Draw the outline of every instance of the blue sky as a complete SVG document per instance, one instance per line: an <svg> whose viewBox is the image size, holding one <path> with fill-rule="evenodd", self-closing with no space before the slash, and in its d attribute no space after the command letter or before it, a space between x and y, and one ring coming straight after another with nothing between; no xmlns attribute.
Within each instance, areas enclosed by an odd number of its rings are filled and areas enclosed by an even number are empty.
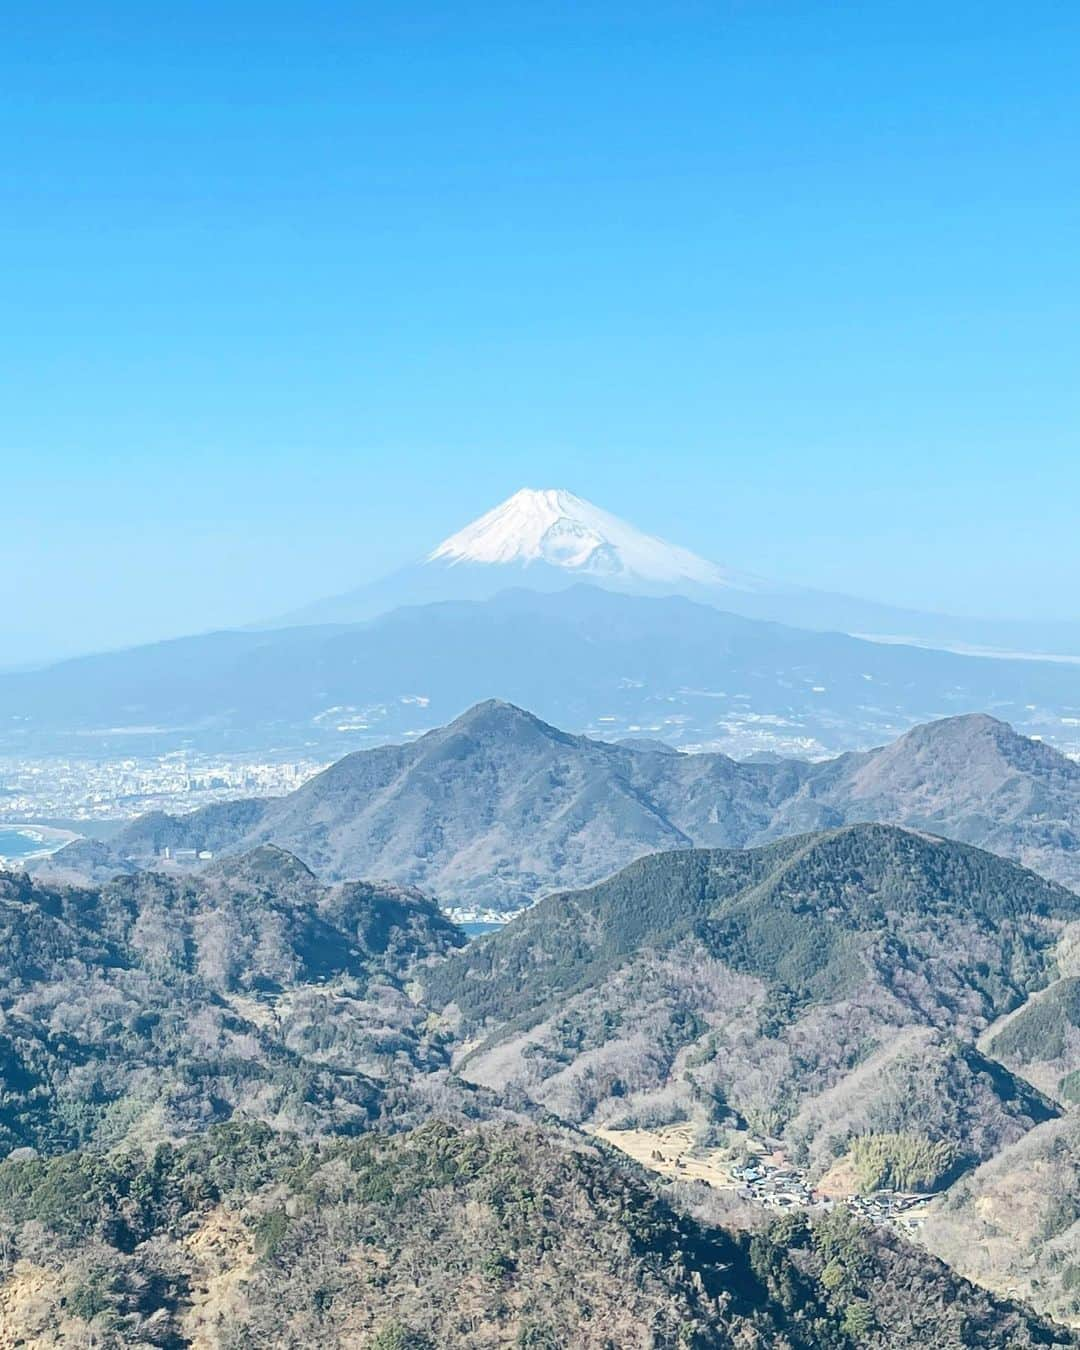
<svg viewBox="0 0 1080 1350"><path fill-rule="evenodd" d="M0 166L1 612L6 631L0 663L245 621L360 582L407 560L520 486L565 486L647 528L743 570L916 606L976 614L1076 614L1080 485L1080 184L1078 170L1080 11L1072 4L775 3L514 5L56 4L9 14L0 59L3 153Z"/></svg>

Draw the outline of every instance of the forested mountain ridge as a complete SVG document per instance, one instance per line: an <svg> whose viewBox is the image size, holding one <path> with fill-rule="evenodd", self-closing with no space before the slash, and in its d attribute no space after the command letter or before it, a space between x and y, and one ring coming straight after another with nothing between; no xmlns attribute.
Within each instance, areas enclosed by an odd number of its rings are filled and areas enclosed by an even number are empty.
<svg viewBox="0 0 1080 1350"><path fill-rule="evenodd" d="M645 858L588 891L550 896L507 926L425 973L427 994L470 1045L461 1070L479 1084L510 1084L571 1121L637 1127L690 1118L706 1129L734 1123L779 1136L819 1175L861 1134L906 1134L947 1145L948 1163L931 1185L983 1158L1057 1112L1055 1105L1022 1080L980 1055L973 1042L985 1027L1056 977L1055 948L1068 925L1080 918L1080 896L976 848L885 826L863 824L746 851L683 850Z"/></svg>
<svg viewBox="0 0 1080 1350"><path fill-rule="evenodd" d="M19 874L0 874L0 1150L29 1145L49 1152L86 1143L107 1147L129 1138L182 1137L233 1115L253 1116L314 1133L363 1129L392 1109L407 1124L419 1091L446 1092L445 1107L453 1112L455 1087L442 1088L449 1059L444 1037L432 1033L403 987L421 961L461 945L463 936L430 901L414 892L362 883L325 887L293 856L268 845L188 878L142 873L92 888L49 886Z"/></svg>
<svg viewBox="0 0 1080 1350"><path fill-rule="evenodd" d="M878 819L988 847L1067 885L1080 886L1080 766L1045 745L1018 735L1003 723L979 714L948 719L917 728L884 749L822 761L737 762L721 755L664 753L569 735L510 705L490 701L409 745L355 752L282 799L223 803L177 818L158 813L137 819L113 841L117 865L150 864L164 848L238 852L268 841L290 849L327 879L370 874L421 887L449 905L516 909L551 890L591 884L645 853L692 846L743 848L788 835ZM65 849L48 866L64 866Z"/></svg>
<svg viewBox="0 0 1080 1350"><path fill-rule="evenodd" d="M321 1142L317 1147L253 1124L218 1127L179 1149L0 1163L0 1250L9 1275L0 1284L0 1321L15 1343L60 1347L90 1336L103 1349L205 1345L235 1350L252 1345L418 1350L515 1346L542 1350L655 1350L678 1346L701 1350L907 1350L927 1345L1012 1350L1080 1344L1069 1332L967 1284L934 1259L839 1212L812 1228L789 1218L754 1236L703 1224L676 1212L632 1166L564 1131L488 1127L464 1130L435 1121L405 1136Z"/></svg>
<svg viewBox="0 0 1080 1350"><path fill-rule="evenodd" d="M711 942L748 974L782 982L806 1000L845 986L858 953L851 940L902 922L936 921L1028 925L1045 952L1056 941L1060 925L1080 918L1080 896L983 850L893 826L864 824L789 838L753 849L696 849L648 855L591 888L548 896L501 930L475 943L431 974L432 987L456 990L465 1016L506 1020L542 1011L547 1003L523 977L538 978L550 999L564 997L644 950L665 950L687 937Z"/></svg>

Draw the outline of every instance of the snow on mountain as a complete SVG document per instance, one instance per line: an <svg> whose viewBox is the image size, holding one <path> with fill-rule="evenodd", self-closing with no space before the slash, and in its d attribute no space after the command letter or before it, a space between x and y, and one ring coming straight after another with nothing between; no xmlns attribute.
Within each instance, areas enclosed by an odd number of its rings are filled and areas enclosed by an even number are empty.
<svg viewBox="0 0 1080 1350"><path fill-rule="evenodd" d="M593 504L563 489L523 489L446 540L428 555L427 563L507 565L528 566L539 562L594 578L632 579L653 583L689 583L711 587L746 587L750 582L691 552L644 533Z"/></svg>
<svg viewBox="0 0 1080 1350"><path fill-rule="evenodd" d="M579 583L638 596L679 595L740 616L814 630L836 632L954 651L979 649L983 655L1047 653L1037 659L1080 657L1080 624L1073 620L1051 623L973 619L911 611L865 599L819 591L799 581L777 581L731 570L644 532L565 489L523 489L443 541L427 555L392 574L263 622L259 627L357 623L401 607L447 602L483 602L510 588L556 593ZM797 575L801 561L793 549L790 570Z"/></svg>

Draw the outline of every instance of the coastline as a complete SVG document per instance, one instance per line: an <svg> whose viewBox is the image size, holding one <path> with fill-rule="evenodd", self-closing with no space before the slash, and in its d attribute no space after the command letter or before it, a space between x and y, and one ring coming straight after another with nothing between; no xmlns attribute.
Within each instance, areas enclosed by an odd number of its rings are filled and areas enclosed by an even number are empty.
<svg viewBox="0 0 1080 1350"><path fill-rule="evenodd" d="M47 856L83 836L74 831L57 827L17 821L0 821L0 836L9 832L20 836L41 846L14 854L6 854L0 850L0 864L21 863Z"/></svg>

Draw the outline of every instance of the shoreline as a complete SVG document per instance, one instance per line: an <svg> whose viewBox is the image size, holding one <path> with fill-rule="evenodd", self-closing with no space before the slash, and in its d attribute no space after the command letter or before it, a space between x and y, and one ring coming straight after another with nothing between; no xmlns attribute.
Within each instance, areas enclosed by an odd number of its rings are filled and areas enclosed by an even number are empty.
<svg viewBox="0 0 1080 1350"><path fill-rule="evenodd" d="M47 856L83 836L74 831L57 827L17 821L0 821L0 833L11 832L40 845L40 847L16 854L6 854L0 851L0 863L21 863Z"/></svg>

